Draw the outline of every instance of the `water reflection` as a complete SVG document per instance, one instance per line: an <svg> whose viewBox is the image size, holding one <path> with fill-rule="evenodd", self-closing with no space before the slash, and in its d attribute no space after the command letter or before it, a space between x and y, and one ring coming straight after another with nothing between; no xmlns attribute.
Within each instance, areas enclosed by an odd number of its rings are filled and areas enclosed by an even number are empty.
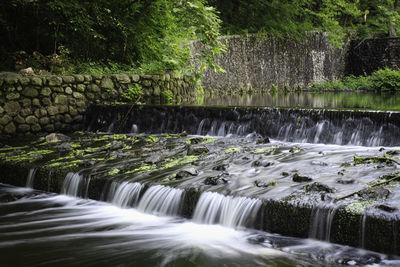
<svg viewBox="0 0 400 267"><path fill-rule="evenodd" d="M400 94L381 94L370 92L292 92L290 93L281 93L277 94L261 93L238 95L206 95L202 104L206 106L257 106L280 107L303 107L326 108L347 108L368 109L391 110L400 110Z"/></svg>

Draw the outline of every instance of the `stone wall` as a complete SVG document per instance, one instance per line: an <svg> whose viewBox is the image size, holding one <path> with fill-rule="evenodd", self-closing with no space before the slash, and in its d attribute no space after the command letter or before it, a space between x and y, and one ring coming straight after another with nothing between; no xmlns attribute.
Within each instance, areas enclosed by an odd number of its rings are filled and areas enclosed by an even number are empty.
<svg viewBox="0 0 400 267"><path fill-rule="evenodd" d="M392 69L400 69L400 38L380 38L382 39L377 39L355 40L351 42L349 52L346 73L358 76L361 75L370 75L374 71L378 69L388 67Z"/></svg>
<svg viewBox="0 0 400 267"><path fill-rule="evenodd" d="M206 90L215 90L225 92L229 90L236 91L244 89L269 90L275 85L290 90L307 88L315 82L339 78L344 74L347 51L347 45L342 49L334 49L328 42L327 34L322 32L312 32L301 42L287 39L269 38L265 40L252 36L229 36L223 38L227 45L227 52L219 57L219 64L225 71L225 73L206 70L202 83ZM193 50L194 63L197 54L201 51L201 45L197 43L193 43Z"/></svg>
<svg viewBox="0 0 400 267"><path fill-rule="evenodd" d="M25 76L12 73L0 73L0 135L24 135L24 134L60 131L66 132L80 129L87 108L92 104L109 103L122 101L121 93L138 83L145 92L141 102L152 103L159 103L163 100L164 92L169 91L175 99L186 100L194 97L194 85L185 79L173 77L173 74L157 75L126 75L122 74L112 75L80 75L58 76Z"/></svg>

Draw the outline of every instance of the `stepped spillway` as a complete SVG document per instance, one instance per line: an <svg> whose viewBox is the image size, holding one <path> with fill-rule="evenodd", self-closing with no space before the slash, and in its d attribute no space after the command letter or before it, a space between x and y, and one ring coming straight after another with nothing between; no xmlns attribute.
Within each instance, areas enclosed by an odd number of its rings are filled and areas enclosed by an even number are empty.
<svg viewBox="0 0 400 267"><path fill-rule="evenodd" d="M19 148L5 147L1 152L1 182L59 193L71 196L105 201L124 209L134 209L147 214L188 218L199 225L216 225L233 229L254 229L296 237L316 239L393 254L399 254L399 213L400 205L396 200L400 195L400 189L397 180L400 148L396 146L398 132L386 133L387 127L397 127L397 113L288 109L266 109L151 107L139 107L126 114L128 107L113 107L108 113L102 111L103 107L95 107L86 117L86 129L99 132L78 132L71 135L70 148L65 151L66 143L49 143L42 139L30 141Z"/></svg>
<svg viewBox="0 0 400 267"><path fill-rule="evenodd" d="M85 129L91 131L111 132L174 133L180 133L184 131L190 134L218 136L228 136L232 135L243 136L253 133L283 141L347 145L378 146L393 146L400 145L400 112L315 109L267 108L246 108L242 107L234 108L210 107L181 107L143 106L131 108L127 106L106 107L102 106L93 106L88 112L85 121Z"/></svg>

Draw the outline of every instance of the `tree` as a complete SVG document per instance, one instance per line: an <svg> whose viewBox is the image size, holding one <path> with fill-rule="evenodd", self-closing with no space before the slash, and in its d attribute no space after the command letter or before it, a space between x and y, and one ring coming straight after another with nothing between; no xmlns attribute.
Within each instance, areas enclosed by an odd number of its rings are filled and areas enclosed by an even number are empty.
<svg viewBox="0 0 400 267"><path fill-rule="evenodd" d="M74 0L11 0L0 2L0 36L2 40L1 47L2 54L9 54L18 51L25 51L29 56L36 52L45 56L56 54L70 60L81 62L101 62L109 65L115 62L132 66L140 67L145 71L161 72L167 69L180 69L188 66L190 54L187 42L191 39L197 39L206 44L205 54L211 55L220 52L223 46L218 40L220 22L213 8L206 6L204 0L121 0L117 1L111 0L84 1ZM205 63L211 56L204 56Z"/></svg>
<svg viewBox="0 0 400 267"><path fill-rule="evenodd" d="M264 31L279 37L286 36L290 36L298 38L304 35L306 31L315 30L320 30L329 32L331 42L337 46L341 46L345 38L356 33L359 38L386 36L393 36L400 32L400 19L399 15L400 7L400 0L306 0L294 1L284 0L280 1L274 0L254 0L250 1L242 0L209 0L210 5L215 5L217 9L221 14L223 32L228 34L237 33L253 33Z"/></svg>

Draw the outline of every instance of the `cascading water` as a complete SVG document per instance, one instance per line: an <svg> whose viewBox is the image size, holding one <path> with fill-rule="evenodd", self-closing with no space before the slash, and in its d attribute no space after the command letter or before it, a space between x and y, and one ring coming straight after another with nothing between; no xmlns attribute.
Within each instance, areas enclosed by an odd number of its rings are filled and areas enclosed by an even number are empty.
<svg viewBox="0 0 400 267"><path fill-rule="evenodd" d="M61 194L64 194L77 197L82 197L86 198L87 196L90 179L90 178L83 177L83 176L78 173L74 173L70 172L66 176L63 183L61 191Z"/></svg>
<svg viewBox="0 0 400 267"><path fill-rule="evenodd" d="M33 185L35 176L37 169L35 168L31 168L29 171L27 178L26 186L25 187L29 188L33 188Z"/></svg>
<svg viewBox="0 0 400 267"><path fill-rule="evenodd" d="M309 236L311 238L327 241L330 241L331 229L333 219L336 211L338 207L334 206L325 206L323 207L318 207L314 208L312 214L311 218L311 222Z"/></svg>
<svg viewBox="0 0 400 267"><path fill-rule="evenodd" d="M167 215L174 216L178 215L182 203L182 199L184 190L180 189L173 188L160 185L155 185L146 190L138 205L137 209L143 212L159 215Z"/></svg>
<svg viewBox="0 0 400 267"><path fill-rule="evenodd" d="M111 111L109 107L105 110L101 107L92 107L93 110L88 113L85 124L87 129L93 131L97 130L108 131L113 128L123 132L136 132L139 128L141 132L152 133L179 133L185 131L189 134L220 136L226 136L230 135L243 136L253 133L283 141L348 145L377 146L393 146L400 145L400 112L335 110L256 108L226 108L174 107L156 107L146 106L129 110L127 106L120 106ZM118 117L125 117L126 113L130 113L125 121L119 121Z"/></svg>
<svg viewBox="0 0 400 267"><path fill-rule="evenodd" d="M361 248L365 248L365 236L366 224L367 216L366 212L364 212L361 217L361 225L360 242L360 246Z"/></svg>
<svg viewBox="0 0 400 267"><path fill-rule="evenodd" d="M198 223L215 224L220 224L224 226L234 228L249 227L253 227L258 212L261 206L261 201L259 200L243 197L238 197L226 196L213 192L206 192L202 193L194 211L193 220Z"/></svg>
<svg viewBox="0 0 400 267"><path fill-rule="evenodd" d="M123 182L120 185L116 182L112 182L109 192L108 197L108 201L115 205L123 208L130 207L135 207L137 204L139 199L140 193L143 188L143 185L139 183L135 183Z"/></svg>

